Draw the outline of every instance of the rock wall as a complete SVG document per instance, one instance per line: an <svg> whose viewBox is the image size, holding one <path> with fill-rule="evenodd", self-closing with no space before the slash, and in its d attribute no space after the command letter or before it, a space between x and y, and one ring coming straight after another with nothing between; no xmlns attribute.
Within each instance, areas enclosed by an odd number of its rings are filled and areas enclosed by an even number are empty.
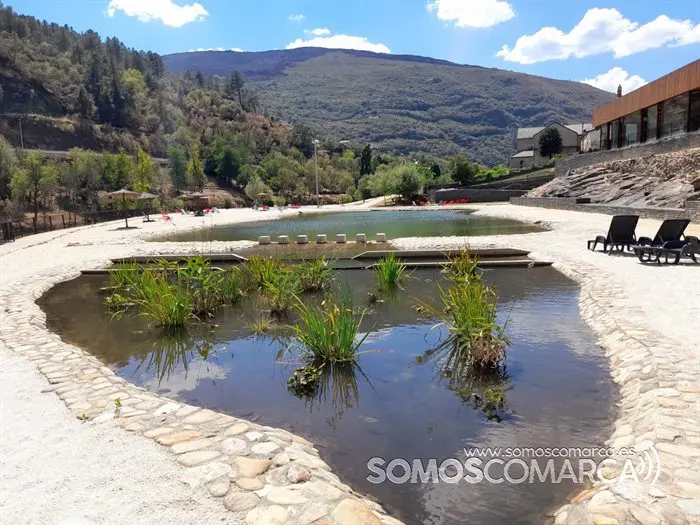
<svg viewBox="0 0 700 525"><path fill-rule="evenodd" d="M548 197L589 198L591 203L641 207L684 208L686 200L700 200L700 147L682 151L644 156L639 158L610 161L570 170L563 176L557 177L552 181L529 192L526 197Z"/></svg>

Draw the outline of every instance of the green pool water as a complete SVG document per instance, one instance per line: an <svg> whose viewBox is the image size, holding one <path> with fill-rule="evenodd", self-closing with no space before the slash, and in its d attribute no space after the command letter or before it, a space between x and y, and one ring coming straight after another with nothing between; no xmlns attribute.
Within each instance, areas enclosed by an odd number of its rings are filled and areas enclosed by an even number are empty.
<svg viewBox="0 0 700 525"><path fill-rule="evenodd" d="M385 233L389 239L406 237L457 236L474 236L531 233L545 230L538 226L509 219L477 216L467 211L444 210L368 211L333 213L301 213L297 216L275 219L279 212L271 210L263 213L269 214L270 220L221 226L194 231L172 234L155 240L160 241L226 241L257 240L260 235L269 235L273 237L280 235L294 236L303 234L310 235L312 240L316 234L327 234L332 242L336 234L344 233L348 235L348 240L353 240L357 233L366 233L371 240L377 232Z"/></svg>

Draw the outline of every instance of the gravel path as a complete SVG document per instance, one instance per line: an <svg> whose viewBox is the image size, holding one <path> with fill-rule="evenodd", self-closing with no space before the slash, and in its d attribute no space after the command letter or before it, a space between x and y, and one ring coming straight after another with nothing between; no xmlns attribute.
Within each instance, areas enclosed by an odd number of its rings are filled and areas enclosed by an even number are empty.
<svg viewBox="0 0 700 525"><path fill-rule="evenodd" d="M182 469L170 459L163 449L150 440L126 433L109 423L98 425L77 420L53 393L40 393L50 385L31 363L0 348L0 396L2 400L0 426L0 494L1 522L9 524L51 524L80 525L109 523L136 524L235 523L230 514L219 504L203 493L198 493L179 481Z"/></svg>

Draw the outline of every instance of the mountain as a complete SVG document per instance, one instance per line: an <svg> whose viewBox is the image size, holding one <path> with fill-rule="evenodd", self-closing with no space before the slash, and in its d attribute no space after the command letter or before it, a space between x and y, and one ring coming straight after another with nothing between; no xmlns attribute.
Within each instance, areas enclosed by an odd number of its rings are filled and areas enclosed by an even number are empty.
<svg viewBox="0 0 700 525"><path fill-rule="evenodd" d="M457 64L425 57L378 54L364 51L299 48L300 49L257 52L223 52L209 51L182 53L163 56L164 63L171 72L200 71L208 76L215 75L226 76L236 69L246 77L258 93L262 106L268 113L293 124L308 124L323 135L330 135L336 139L371 143L380 150L398 154L425 153L444 157L459 152L478 162L488 164L505 163L513 151L515 128L541 126L556 121L564 123L589 122L594 108L613 99L612 94L582 83L552 79L496 69Z"/></svg>

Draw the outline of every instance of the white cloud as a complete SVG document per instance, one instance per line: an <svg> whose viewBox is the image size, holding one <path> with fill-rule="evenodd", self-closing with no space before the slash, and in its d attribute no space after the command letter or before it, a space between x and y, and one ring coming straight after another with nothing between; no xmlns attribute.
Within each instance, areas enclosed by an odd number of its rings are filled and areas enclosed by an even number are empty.
<svg viewBox="0 0 700 525"><path fill-rule="evenodd" d="M326 28L316 28L314 29L308 30L304 30L304 33L308 35L321 36L326 36L331 34L331 33L330 29Z"/></svg>
<svg viewBox="0 0 700 525"><path fill-rule="evenodd" d="M317 36L306 40L298 39L288 44L286 49L293 49L303 47L317 47L337 49L349 49L369 51L377 53L384 53L389 54L391 51L388 46L380 43L372 43L366 37L339 34L330 36Z"/></svg>
<svg viewBox="0 0 700 525"><path fill-rule="evenodd" d="M305 15L301 14L291 14L286 17L288 21L295 22L300 22L304 20L305 19Z"/></svg>
<svg viewBox="0 0 700 525"><path fill-rule="evenodd" d="M514 18L515 12L511 4L503 0L434 0L425 5L429 12L434 12L439 20L454 22L456 27L487 28Z"/></svg>
<svg viewBox="0 0 700 525"><path fill-rule="evenodd" d="M243 50L239 48L230 48L228 49L220 47L216 47L218 48L198 48L190 49L186 52L195 52L216 51L221 52L226 51L243 52Z"/></svg>
<svg viewBox="0 0 700 525"><path fill-rule="evenodd" d="M529 64L550 60L578 58L600 54L611 53L617 58L624 57L650 49L666 46L679 46L700 42L700 24L694 25L692 21L672 19L665 15L661 15L654 20L642 25L625 18L619 11L613 8L594 8L588 10L578 23L568 34L555 27L544 27L532 35L524 35L518 38L512 49L506 45L496 54L508 61Z"/></svg>
<svg viewBox="0 0 700 525"><path fill-rule="evenodd" d="M646 80L637 75L631 75L626 71L619 67L614 67L605 73L600 74L592 78L582 80L582 82L607 91L616 92L618 85L622 86L623 95L646 84Z"/></svg>
<svg viewBox="0 0 700 525"><path fill-rule="evenodd" d="M136 17L139 21L146 22L153 20L160 20L163 24L173 27L180 27L191 22L203 20L209 14L201 4L195 3L184 5L177 5L171 0L110 0L106 12L109 17L114 17L117 11L122 11L126 15L132 17Z"/></svg>

